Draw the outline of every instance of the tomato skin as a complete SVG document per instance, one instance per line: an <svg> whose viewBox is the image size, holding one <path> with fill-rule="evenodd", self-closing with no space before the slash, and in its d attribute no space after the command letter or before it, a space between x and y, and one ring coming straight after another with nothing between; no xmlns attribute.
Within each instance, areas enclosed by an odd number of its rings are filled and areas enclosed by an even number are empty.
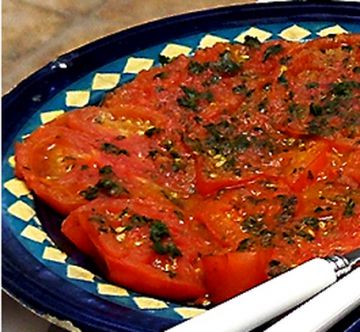
<svg viewBox="0 0 360 332"><path fill-rule="evenodd" d="M144 265L140 267L135 263L133 263L129 260L119 259L106 255L105 260L107 267L107 274L109 279L115 282L130 288L135 289L139 292L146 294L157 294L157 296L178 301L184 301L204 296L205 294L205 290L200 283L198 284L191 281L166 278L164 278L164 273L160 271L161 272L154 273L152 266Z"/></svg>
<svg viewBox="0 0 360 332"><path fill-rule="evenodd" d="M267 263L267 259L271 253L253 252L248 252L244 253L236 252L233 252L222 255L204 257L202 260L205 278L205 285L208 292L213 303L220 303L265 281L268 277L266 273Z"/></svg>
<svg viewBox="0 0 360 332"><path fill-rule="evenodd" d="M87 255L93 257L98 257L98 253L96 248L84 230L79 222L78 216L79 212L79 208L70 213L66 219L62 222L61 230L68 239L72 242L83 252Z"/></svg>

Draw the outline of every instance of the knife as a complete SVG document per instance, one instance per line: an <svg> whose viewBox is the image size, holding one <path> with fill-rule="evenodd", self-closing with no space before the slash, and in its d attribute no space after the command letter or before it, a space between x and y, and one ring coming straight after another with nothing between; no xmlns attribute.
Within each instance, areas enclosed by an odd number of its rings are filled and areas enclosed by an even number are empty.
<svg viewBox="0 0 360 332"><path fill-rule="evenodd" d="M182 323L167 330L167 332L177 332L200 331L205 330L208 332L235 332L249 331L263 324L305 301L337 281L341 277L349 273L356 265L360 263L360 248L357 249L345 255L335 255L323 258L315 258L254 288L215 307L196 317Z"/></svg>

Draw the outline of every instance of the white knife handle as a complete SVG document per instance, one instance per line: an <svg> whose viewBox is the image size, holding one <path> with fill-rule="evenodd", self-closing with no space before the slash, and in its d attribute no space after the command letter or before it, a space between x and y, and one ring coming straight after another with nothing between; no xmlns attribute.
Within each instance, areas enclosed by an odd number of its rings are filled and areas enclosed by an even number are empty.
<svg viewBox="0 0 360 332"><path fill-rule="evenodd" d="M169 332L183 332L196 331L219 332L232 332L249 331L297 305L316 294L336 281L336 275L333 264L324 259L316 258L301 265L230 300L223 303L192 319L186 321L166 331Z"/></svg>
<svg viewBox="0 0 360 332"><path fill-rule="evenodd" d="M269 328L266 332L286 332L290 331L313 332L326 331L347 314L360 305L360 268L357 268L348 275L304 304L281 320Z"/></svg>

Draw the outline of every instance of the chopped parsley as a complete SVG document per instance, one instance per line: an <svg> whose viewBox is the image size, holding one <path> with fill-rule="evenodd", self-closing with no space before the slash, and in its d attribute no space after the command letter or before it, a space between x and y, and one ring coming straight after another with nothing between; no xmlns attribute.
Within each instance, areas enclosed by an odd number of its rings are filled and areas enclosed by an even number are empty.
<svg viewBox="0 0 360 332"><path fill-rule="evenodd" d="M160 54L158 57L158 59L159 63L163 66L171 62L171 58Z"/></svg>
<svg viewBox="0 0 360 332"><path fill-rule="evenodd" d="M108 175L113 173L112 167L109 165L107 165L99 169L99 174L102 175Z"/></svg>
<svg viewBox="0 0 360 332"><path fill-rule="evenodd" d="M210 91L206 91L202 93L192 88L186 87L187 86L182 86L181 88L184 94L184 96L179 97L177 100L178 105L184 107L184 108L188 108L195 112L198 111L198 106L199 102L201 99L205 100L209 102L213 101L213 95Z"/></svg>
<svg viewBox="0 0 360 332"><path fill-rule="evenodd" d="M319 87L319 83L317 82L310 82L308 83L304 86L308 89L312 89L317 88Z"/></svg>
<svg viewBox="0 0 360 332"><path fill-rule="evenodd" d="M168 254L172 258L181 257L182 255L181 251L178 248L171 240L163 241L170 238L170 233L168 228L166 224L159 220L154 220L150 226L150 239L153 243L153 248L156 253L163 255Z"/></svg>
<svg viewBox="0 0 360 332"><path fill-rule="evenodd" d="M215 71L221 74L226 75L233 76L239 72L240 70L240 65L233 60L232 56L230 51L226 51L219 55L219 60L210 64L211 68Z"/></svg>
<svg viewBox="0 0 360 332"><path fill-rule="evenodd" d="M125 149L120 148L115 145L111 143L105 142L106 143L102 143L100 149L106 153L108 154L121 155L129 155L129 152Z"/></svg>
<svg viewBox="0 0 360 332"><path fill-rule="evenodd" d="M280 201L282 210L281 210L280 214L277 215L277 220L281 223L286 223L294 217L296 206L298 201L296 196L292 195L292 196L281 195L277 195L277 197Z"/></svg>
<svg viewBox="0 0 360 332"><path fill-rule="evenodd" d="M353 89L360 89L360 82L352 81L343 81L345 82L335 83L332 86L331 92L334 96L341 97L351 97Z"/></svg>
<svg viewBox="0 0 360 332"><path fill-rule="evenodd" d="M104 179L100 179L96 185L97 187L107 195L113 197L118 197L125 193L128 193L127 189L121 184L116 180L108 178L102 178Z"/></svg>
<svg viewBox="0 0 360 332"><path fill-rule="evenodd" d="M90 201L93 200L98 197L99 189L97 186L90 186L84 190L80 191L80 195L84 197L85 199Z"/></svg>
<svg viewBox="0 0 360 332"><path fill-rule="evenodd" d="M311 115L315 116L319 116L322 115L323 111L323 107L320 106L320 105L313 103L311 103L309 107L309 111Z"/></svg>
<svg viewBox="0 0 360 332"><path fill-rule="evenodd" d="M144 134L146 136L150 138L151 137L155 134L157 134L161 132L161 128L153 127L151 127L145 131Z"/></svg>
<svg viewBox="0 0 360 332"><path fill-rule="evenodd" d="M278 54L283 50L283 46L281 44L277 44L275 45L269 46L265 51L263 57L263 62L265 62L270 58Z"/></svg>
<svg viewBox="0 0 360 332"><path fill-rule="evenodd" d="M240 84L240 85L234 87L232 90L235 94L241 94L247 97L249 97L253 94L254 90L249 90L244 84Z"/></svg>
<svg viewBox="0 0 360 332"><path fill-rule="evenodd" d="M119 197L124 194L129 194L128 190L120 183L116 176L113 172L112 168L109 164L99 169L99 173L100 177L99 181L93 186L89 186L84 190L80 191L80 195L84 197L87 200L91 201L98 197L99 194L102 193L108 196L115 197Z"/></svg>
<svg viewBox="0 0 360 332"><path fill-rule="evenodd" d="M348 199L347 199L345 207L343 214L346 217L350 217L354 215L354 209L356 204L354 200L350 198Z"/></svg>
<svg viewBox="0 0 360 332"><path fill-rule="evenodd" d="M206 63L203 64L197 61L190 61L188 65L188 71L193 74L198 75L205 71L208 67L209 65L210 64Z"/></svg>
<svg viewBox="0 0 360 332"><path fill-rule="evenodd" d="M341 49L346 52L351 52L353 49L353 47L349 45L345 45L341 46Z"/></svg>
<svg viewBox="0 0 360 332"><path fill-rule="evenodd" d="M302 223L305 225L306 225L315 230L318 230L319 228L319 224L320 220L318 218L314 217L305 217L302 219Z"/></svg>
<svg viewBox="0 0 360 332"><path fill-rule="evenodd" d="M254 241L253 240L249 238L246 238L239 242L237 249L236 250L240 252L248 251L251 247L252 246Z"/></svg>
<svg viewBox="0 0 360 332"><path fill-rule="evenodd" d="M261 44L261 43L258 38L250 36L246 35L248 36L245 36L243 44L244 45L250 48L259 48Z"/></svg>
<svg viewBox="0 0 360 332"><path fill-rule="evenodd" d="M289 270L289 267L277 260L271 260L269 263L268 272L268 276L273 277L275 277Z"/></svg>
<svg viewBox="0 0 360 332"><path fill-rule="evenodd" d="M299 119L303 118L305 114L305 112L302 106L294 102L291 102L288 107L288 111L290 115L294 117Z"/></svg>
<svg viewBox="0 0 360 332"><path fill-rule="evenodd" d="M278 82L283 85L286 86L288 85L288 81L286 77L285 72L281 74L278 78Z"/></svg>

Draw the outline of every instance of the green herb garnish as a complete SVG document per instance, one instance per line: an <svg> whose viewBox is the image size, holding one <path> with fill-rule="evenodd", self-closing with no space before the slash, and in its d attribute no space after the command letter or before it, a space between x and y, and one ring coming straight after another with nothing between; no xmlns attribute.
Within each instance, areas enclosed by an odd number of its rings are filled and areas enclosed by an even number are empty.
<svg viewBox="0 0 360 332"><path fill-rule="evenodd" d="M356 204L354 200L350 198L346 201L346 203L345 208L343 214L346 217L350 217L354 215L354 209Z"/></svg>
<svg viewBox="0 0 360 332"><path fill-rule="evenodd" d="M161 132L161 128L153 127L151 127L145 131L144 134L146 136L150 138L151 137L155 134L157 134Z"/></svg>
<svg viewBox="0 0 360 332"><path fill-rule="evenodd" d="M225 51L224 53L220 54L220 57L218 61L210 64L211 68L217 72L221 74L232 76L238 73L240 69L240 65L233 60L232 56L230 51Z"/></svg>
<svg viewBox="0 0 360 332"><path fill-rule="evenodd" d="M111 143L107 143L108 142L101 144L101 145L100 149L106 153L108 154L121 155L129 155L129 153L127 150L120 148L115 145Z"/></svg>
<svg viewBox="0 0 360 332"><path fill-rule="evenodd" d="M93 200L98 197L99 189L97 186L89 186L84 190L80 191L80 195L84 197L85 199L90 201Z"/></svg>
<svg viewBox="0 0 360 332"><path fill-rule="evenodd" d="M310 82L305 85L307 89L311 89L320 87L319 86L319 83L315 82Z"/></svg>
<svg viewBox="0 0 360 332"><path fill-rule="evenodd" d="M159 220L154 220L150 226L150 239L153 243L153 248L157 253L162 255L167 254L172 258L183 256L181 252L177 247L171 240L166 243L163 243L163 240L170 238L170 233L168 228L166 224Z"/></svg>
<svg viewBox="0 0 360 332"><path fill-rule="evenodd" d="M309 107L309 111L311 115L315 116L319 116L322 115L323 111L323 107L320 106L320 105L313 103L311 103Z"/></svg>
<svg viewBox="0 0 360 332"><path fill-rule="evenodd" d="M259 48L261 44L261 43L258 38L250 36L246 35L248 36L245 36L243 44L244 45L250 48Z"/></svg>
<svg viewBox="0 0 360 332"><path fill-rule="evenodd" d="M159 63L163 66L171 62L171 58L160 54L158 57L158 59Z"/></svg>
<svg viewBox="0 0 360 332"><path fill-rule="evenodd" d="M203 64L197 61L190 61L188 65L188 71L193 74L198 75L205 71L208 67L209 66L208 63L205 63Z"/></svg>
<svg viewBox="0 0 360 332"><path fill-rule="evenodd" d="M269 46L265 51L263 57L263 62L267 61L270 58L278 54L283 50L283 46L281 44L277 44L275 45Z"/></svg>

